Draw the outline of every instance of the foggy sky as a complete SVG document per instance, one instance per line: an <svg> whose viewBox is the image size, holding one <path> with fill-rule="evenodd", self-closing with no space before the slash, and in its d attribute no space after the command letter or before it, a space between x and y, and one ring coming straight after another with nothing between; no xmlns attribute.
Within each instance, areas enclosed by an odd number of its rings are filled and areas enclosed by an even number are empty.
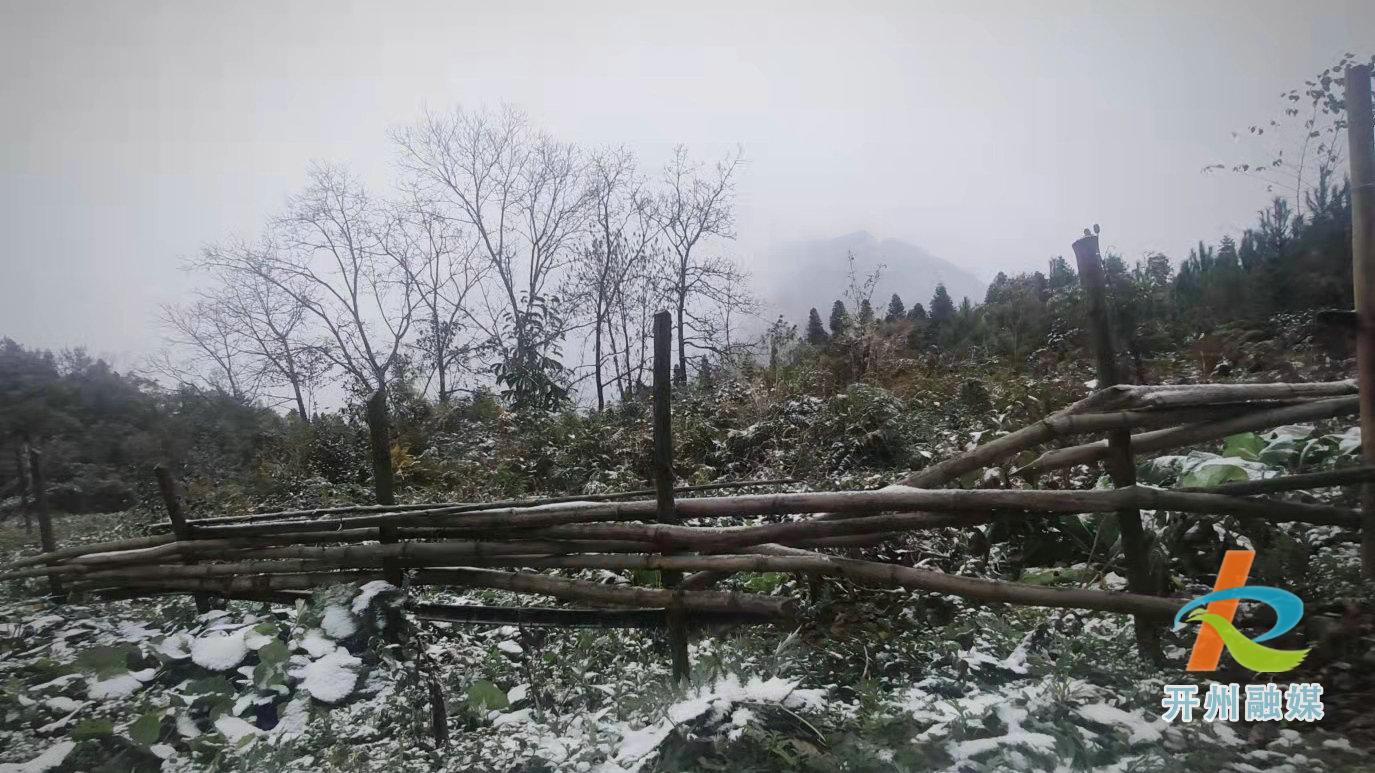
<svg viewBox="0 0 1375 773"><path fill-rule="evenodd" d="M1350 51L1369 54L1375 2L1114 2L678 3L0 2L0 332L28 345L56 348L81 344L127 368L161 343L155 309L191 285L178 264L208 242L254 233L302 181L309 159L347 162L380 189L391 179L387 129L415 119L424 107L516 103L559 138L589 144L626 143L654 170L676 142L708 156L742 144L749 161L739 186L740 240L732 252L746 265L780 241L830 237L861 229L911 242L979 274L1042 268L1091 222L1102 224L1105 244L1132 259L1157 249L1179 259L1195 241L1241 231L1268 197L1261 183L1227 174L1202 174L1203 165L1237 155L1231 132L1279 113L1279 95Z"/></svg>

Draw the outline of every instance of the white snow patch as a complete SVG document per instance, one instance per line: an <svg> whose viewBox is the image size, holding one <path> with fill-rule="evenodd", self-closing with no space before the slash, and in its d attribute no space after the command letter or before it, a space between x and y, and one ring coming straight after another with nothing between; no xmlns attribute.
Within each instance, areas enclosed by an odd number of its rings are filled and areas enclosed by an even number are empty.
<svg viewBox="0 0 1375 773"><path fill-rule="evenodd" d="M514 641L506 640L497 644L498 649L509 655L516 656L522 655L524 651L520 644Z"/></svg>
<svg viewBox="0 0 1375 773"><path fill-rule="evenodd" d="M231 745L236 745L244 738L262 733L260 729L243 719L227 714L223 714L215 720L214 727L228 740Z"/></svg>
<svg viewBox="0 0 1375 773"><path fill-rule="evenodd" d="M304 649L312 658L318 658L334 650L336 644L325 636L323 631L319 629L309 629L300 643L300 648Z"/></svg>
<svg viewBox="0 0 1375 773"><path fill-rule="evenodd" d="M713 684L699 688L689 697L669 707L665 718L647 727L624 732L615 759L617 763L630 764L630 770L636 770L670 733L676 725L693 720L712 710L723 719L730 715L733 704L742 702L763 703L776 703L788 708L803 708L820 709L825 703L825 690L799 689L796 682L777 677L766 680L753 677L744 685L733 674Z"/></svg>
<svg viewBox="0 0 1375 773"><path fill-rule="evenodd" d="M371 604L372 600L378 595L386 592L396 590L395 586L384 580L373 580L361 586L352 603L352 612L356 615L362 615Z"/></svg>
<svg viewBox="0 0 1375 773"><path fill-rule="evenodd" d="M66 713L74 711L86 705L87 702L77 700L64 696L57 696L43 701L46 706L58 712Z"/></svg>
<svg viewBox="0 0 1375 773"><path fill-rule="evenodd" d="M492 722L493 727L500 727L508 725L529 724L533 722L532 713L532 709L526 708L512 712L501 714Z"/></svg>
<svg viewBox="0 0 1375 773"><path fill-rule="evenodd" d="M1162 731L1144 716L1131 713L1105 703L1089 703L1079 707L1077 712L1089 720L1100 724L1123 727L1129 731L1129 739L1131 743L1160 741Z"/></svg>
<svg viewBox="0 0 1375 773"><path fill-rule="evenodd" d="M245 642L246 627L230 633L218 632L204 635L194 640L190 646L192 660L195 664L213 671L227 671L238 665L248 653L248 648Z"/></svg>
<svg viewBox="0 0 1375 773"><path fill-rule="evenodd" d="M76 745L74 741L62 741L52 746L34 758L24 763L8 763L0 764L0 773L42 773L57 767L61 764Z"/></svg>
<svg viewBox="0 0 1375 773"><path fill-rule="evenodd" d="M147 681L152 679L156 671L150 668L137 672L120 674L107 679L91 681L88 686L88 697L93 700L117 699L127 697L135 692Z"/></svg>
<svg viewBox="0 0 1375 773"><path fill-rule="evenodd" d="M350 612L342 606L336 604L326 608L322 620L322 627L325 633L335 639L343 639L353 635L358 629Z"/></svg>
<svg viewBox="0 0 1375 773"><path fill-rule="evenodd" d="M295 740L305 731L309 718L309 699L296 698L289 702L281 715L278 724L272 728L271 733L283 741Z"/></svg>
<svg viewBox="0 0 1375 773"><path fill-rule="evenodd" d="M328 703L337 703L349 695L356 685L358 678L356 668L363 662L340 647L302 667L291 671L289 675L302 679L300 687L318 700Z"/></svg>
<svg viewBox="0 0 1375 773"><path fill-rule="evenodd" d="M191 657L190 648L193 640L189 634L183 632L169 635L158 644L156 649L158 653L174 660L182 660Z"/></svg>

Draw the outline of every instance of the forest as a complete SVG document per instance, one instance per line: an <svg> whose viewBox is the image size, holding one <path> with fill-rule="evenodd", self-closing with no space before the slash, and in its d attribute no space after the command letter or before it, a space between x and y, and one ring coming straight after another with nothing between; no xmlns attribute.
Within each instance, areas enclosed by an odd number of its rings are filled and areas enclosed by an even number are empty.
<svg viewBox="0 0 1375 773"><path fill-rule="evenodd" d="M1268 203L1239 234L1203 234L1187 255L1101 256L1106 325L1117 337L1111 366L1128 385L1309 385L1345 410L1139 454L1131 486L1199 493L1315 474L1343 483L1295 487L1270 504L1296 519L1188 510L1181 498L1140 507L1135 536L1115 504L1039 518L1000 518L809 546L837 562L867 562L1049 590L1120 592L1149 574L1153 594L1178 602L1208 593L1226 551L1258 550L1251 583L1287 587L1307 602L1303 627L1282 641L1310 648L1295 674L1256 674L1227 659L1214 681L1325 684L1322 721L1174 723L1161 717L1161 689L1183 680L1195 629L1161 629L1150 646L1122 611L988 602L823 571L780 569L786 560L686 580L666 562L573 563L568 550L522 563L423 564L404 577L309 584L292 598L211 598L210 585L185 585L180 593L51 594L40 553L157 549L169 527L234 528L256 513L351 521L458 503L474 516L535 518L678 489L680 511L714 485L763 496L974 493L1107 496L1122 487L1112 463L1093 460L1023 475L1046 458L1028 449L931 487L902 484L990 443L1072 412L1106 386L1090 314L1094 285L1074 256L1046 256L1044 271L996 273L981 299L893 286L882 271L850 268L847 287L819 287L807 319L772 317L736 248L737 184L750 170L743 150L703 158L681 145L655 170L625 147L585 147L555 139L514 107L429 112L387 137L396 180L374 192L344 165L319 163L255 235L223 235L184 261L195 294L159 310L166 345L123 371L77 347L56 352L0 340L0 771L77 770L1004 770L1159 770L1188 764L1240 770L1367 770L1375 735L1367 712L1375 615L1352 521L1364 469L1356 419L1352 199L1340 86L1350 55L1282 101L1312 149L1305 161L1267 163L1260 174L1277 181ZM780 625L717 619L677 631L673 603L575 618L529 598L567 580L590 593L669 592L679 581L790 614ZM789 525L813 512L760 510L711 520L723 529ZM484 623L476 610L521 608L531 616ZM500 583L470 580L494 565L520 568ZM600 524L551 520L560 540ZM1237 627L1262 630L1271 619L1246 606ZM181 569L211 573L222 557L208 551ZM1112 225L1086 224L1082 237L1111 242ZM39 510L56 531L56 546L40 544ZM386 546L385 523L358 548ZM273 556L302 559L307 548L290 544ZM1047 455L1083 448L1057 439ZM1249 163L1215 173L1257 175ZM691 671L679 679L678 641ZM1265 397L1267 410L1301 406Z"/></svg>

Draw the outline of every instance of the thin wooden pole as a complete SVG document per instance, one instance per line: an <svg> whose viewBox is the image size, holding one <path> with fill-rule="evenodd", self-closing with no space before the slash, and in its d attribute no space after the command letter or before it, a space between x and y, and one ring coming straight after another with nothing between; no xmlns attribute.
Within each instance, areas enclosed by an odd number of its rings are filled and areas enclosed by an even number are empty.
<svg viewBox="0 0 1375 773"><path fill-rule="evenodd" d="M1073 243L1080 281L1084 291L1090 338L1095 352L1098 382L1097 389L1103 389L1120 383L1117 355L1109 311L1103 264L1096 235L1087 235ZM1116 510L1120 531L1129 590L1139 594L1151 594L1146 541L1139 509L1132 504ZM1109 451L1106 464L1114 486L1120 488L1136 486L1135 467L1131 446L1131 431L1127 428L1109 429L1107 439ZM1138 615L1135 619L1136 638L1142 654L1157 658L1161 649L1155 630L1145 618Z"/></svg>
<svg viewBox="0 0 1375 773"><path fill-rule="evenodd" d="M163 465L154 466L154 472L174 534L179 541L190 541L194 539L193 532L187 521L176 484L169 470ZM214 606L211 596L206 593L195 593L194 597L197 610L203 613L211 610Z"/></svg>
<svg viewBox="0 0 1375 773"><path fill-rule="evenodd" d="M42 465L42 455L37 449L30 447L29 452L30 479L33 490L35 507L39 528L40 543L44 554L56 551L56 542L51 522L49 505ZM65 600L64 588L60 578L55 574L48 574L48 581L51 594L60 604Z"/></svg>
<svg viewBox="0 0 1375 773"><path fill-rule="evenodd" d="M1348 67L1345 73L1345 100L1347 108L1350 174L1354 303L1358 319L1357 360L1363 453L1367 464L1375 464L1375 133L1371 96L1371 69L1369 65ZM1366 579L1375 579L1375 483L1363 487L1362 572Z"/></svg>
<svg viewBox="0 0 1375 773"><path fill-rule="evenodd" d="M654 327L653 399L654 474L657 508L657 520L662 524L677 525L681 523L676 513L674 489L671 394L672 319L669 312L663 311L655 314ZM673 676L676 682L685 682L690 675L685 614L681 604L673 603L667 610L667 634L672 657ZM661 574L662 586L667 589L674 589L682 580L682 572L663 570Z"/></svg>

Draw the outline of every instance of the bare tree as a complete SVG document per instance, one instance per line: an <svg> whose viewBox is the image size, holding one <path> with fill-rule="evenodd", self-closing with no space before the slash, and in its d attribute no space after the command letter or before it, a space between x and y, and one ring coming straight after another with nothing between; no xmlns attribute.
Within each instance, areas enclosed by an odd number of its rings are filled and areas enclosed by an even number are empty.
<svg viewBox="0 0 1375 773"><path fill-rule="evenodd" d="M258 361L265 388L287 387L290 396L268 395L274 402L291 402L303 421L310 421L314 392L320 380L332 366L318 347L309 344L309 313L306 307L268 278L274 258L269 255L277 247L265 238L257 248L242 242L207 247L200 264L213 267L219 288L220 304L239 334L246 352Z"/></svg>
<svg viewBox="0 0 1375 773"><path fill-rule="evenodd" d="M278 248L257 253L220 256L229 259L227 267L253 274L294 301L322 331L316 349L351 378L361 395L384 389L405 345L419 302L409 248L395 217L381 213L352 175L340 167L315 163L309 170L309 184L301 194L289 198L287 212L275 222ZM207 260L214 265L216 256L207 255Z"/></svg>
<svg viewBox="0 0 1375 773"><path fill-rule="evenodd" d="M160 322L169 331L168 342L186 354L179 357L166 349L149 360L148 367L156 373L167 376L180 383L227 394L239 400L250 401L256 398L261 382L261 371L244 348L245 342L223 298L203 292L192 303L185 305L164 304L160 311Z"/></svg>
<svg viewBox="0 0 1375 773"><path fill-rule="evenodd" d="M719 161L711 169L691 160L685 147L679 146L664 171L663 186L658 205L659 223L669 247L669 292L674 306L679 360L674 379L680 384L687 383L688 348L704 349L710 346L709 331L694 325L690 309L698 299L721 295L728 286L744 279L728 260L719 256L703 256L703 241L713 239L734 240L734 176L742 161L742 153L738 150Z"/></svg>
<svg viewBox="0 0 1375 773"><path fill-rule="evenodd" d="M636 172L635 157L626 148L606 148L593 154L588 165L588 211L590 240L576 260L570 282L577 303L590 317L593 342L593 370L598 410L605 409L605 387L610 383L603 372L609 358L616 372L614 378L624 399L629 389L626 379L630 371L629 363L622 372L616 342L618 322L624 330L627 357L631 344L624 307L636 281L646 272L657 229L653 220L653 199L644 191L644 181Z"/></svg>
<svg viewBox="0 0 1375 773"><path fill-rule="evenodd" d="M568 330L567 316L552 288L571 259L587 196L582 180L583 160L575 148L531 130L523 113L508 107L496 113L456 110L450 115L427 114L417 125L393 133L400 152L400 163L417 185L445 208L442 214L473 229L479 253L495 277L495 287L481 286L482 313L470 313L470 319L485 331L487 348L496 353L495 374L518 403L543 405L563 398L562 364L557 360L559 345Z"/></svg>
<svg viewBox="0 0 1375 773"><path fill-rule="evenodd" d="M437 206L413 191L408 204L399 213L400 233L414 259L409 263L419 300L418 323L421 332L418 340L412 344L420 353L422 362L429 370L425 391L433 381L436 385L438 402L447 403L453 391L454 377L475 348L473 340L460 340L469 321L469 297L478 290L489 265L476 257L476 244L466 238L457 224L441 215Z"/></svg>

